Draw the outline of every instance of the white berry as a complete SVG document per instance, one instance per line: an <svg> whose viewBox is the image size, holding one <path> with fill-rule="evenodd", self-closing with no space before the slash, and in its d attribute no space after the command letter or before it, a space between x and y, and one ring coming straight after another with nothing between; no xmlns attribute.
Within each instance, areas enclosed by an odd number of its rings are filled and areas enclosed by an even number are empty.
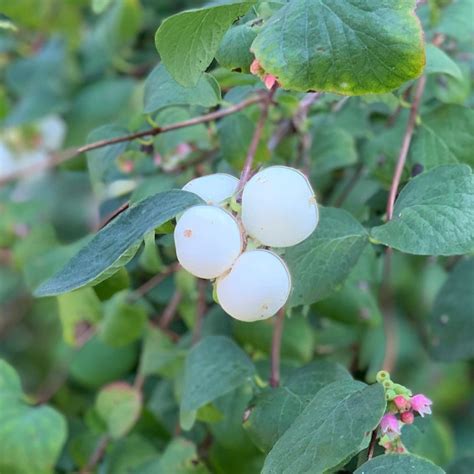
<svg viewBox="0 0 474 474"><path fill-rule="evenodd" d="M196 194L203 199L207 204L218 205L232 196L236 192L239 180L233 176L223 173L218 173L196 178L187 183L182 189L189 192Z"/></svg>
<svg viewBox="0 0 474 474"><path fill-rule="evenodd" d="M242 196L242 222L248 234L266 246L277 247L287 247L295 245L306 239L316 228L319 218L318 210L313 190L307 178L296 169L283 166L273 166L259 172L245 185Z"/></svg>
<svg viewBox="0 0 474 474"><path fill-rule="evenodd" d="M222 208L205 205L199 205L190 208L183 213L176 226L174 233L174 237L178 261L188 271L197 277L209 279L216 278L228 270L242 251L243 241L240 226L234 217Z"/></svg>
<svg viewBox="0 0 474 474"><path fill-rule="evenodd" d="M235 262L230 272L218 279L216 289L219 303L226 312L236 319L248 322L266 319L274 315L283 307L287 300L291 289L291 278L286 264L274 252L259 249L242 253Z"/></svg>

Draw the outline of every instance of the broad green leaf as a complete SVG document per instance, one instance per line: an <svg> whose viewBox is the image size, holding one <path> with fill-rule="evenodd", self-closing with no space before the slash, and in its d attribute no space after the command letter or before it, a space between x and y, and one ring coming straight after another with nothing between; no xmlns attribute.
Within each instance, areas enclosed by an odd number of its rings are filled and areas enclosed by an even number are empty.
<svg viewBox="0 0 474 474"><path fill-rule="evenodd" d="M346 461L362 449L367 442L371 432L378 424L385 410L386 405L383 388L380 384L369 386L357 381L341 380L332 383L321 389L272 448L265 461L262 474L301 472L309 472L320 473L332 470Z"/></svg>
<svg viewBox="0 0 474 474"><path fill-rule="evenodd" d="M136 364L137 356L137 347L132 345L116 348L111 347L102 342L98 337L94 336L82 347L79 350L75 355L69 367L69 372L72 378L79 383L87 388L96 389L108 383L110 383L127 375Z"/></svg>
<svg viewBox="0 0 474 474"><path fill-rule="evenodd" d="M113 347L119 347L127 345L138 339L142 336L147 318L146 309L142 306L128 302L129 292L124 291L114 295L104 306L104 317L99 329L99 336L103 342Z"/></svg>
<svg viewBox="0 0 474 474"><path fill-rule="evenodd" d="M205 465L199 460L196 447L191 441L183 438L174 438L166 448L162 456L141 466L137 473L144 474L207 474L209 472Z"/></svg>
<svg viewBox="0 0 474 474"><path fill-rule="evenodd" d="M137 186L133 192L130 198L130 203L135 204L149 197L161 192L168 191L176 187L176 181L175 177L163 173L161 174L157 174L151 177L146 178L141 182Z"/></svg>
<svg viewBox="0 0 474 474"><path fill-rule="evenodd" d="M474 280L474 258L469 258L458 263L437 295L428 323L430 331L431 353L437 360L446 361L466 360L474 357L474 294L472 287Z"/></svg>
<svg viewBox="0 0 474 474"><path fill-rule="evenodd" d="M190 87L184 87L173 79L168 72L163 64L159 64L150 74L147 78L145 83L144 100L144 113L151 113L163 108L173 105L193 105L207 107L212 107L218 104L221 99L221 95L219 85L212 75L204 73L195 85Z"/></svg>
<svg viewBox="0 0 474 474"><path fill-rule="evenodd" d="M162 60L169 72L175 80L185 86L192 86L197 83L203 71L205 71L212 61L219 47L221 41L225 33L234 21L248 11L254 2L249 0L241 2L230 2L223 5L185 11L168 18L162 23L156 33L155 43Z"/></svg>
<svg viewBox="0 0 474 474"><path fill-rule="evenodd" d="M286 250L284 257L293 279L293 289L289 302L290 307L302 304L310 304L329 296L347 277L367 244L368 238L366 231L348 212L333 208L320 208L320 221L317 228L309 238L303 242Z"/></svg>
<svg viewBox="0 0 474 474"><path fill-rule="evenodd" d="M128 142L123 142L87 152L87 163L91 182L96 193L100 196L103 190L104 184L114 181L120 177L120 173L118 167L118 157L125 151L128 146ZM130 132L126 129L116 125L104 125L94 130L88 135L87 142L90 143L105 139L110 139L126 135Z"/></svg>
<svg viewBox="0 0 474 474"><path fill-rule="evenodd" d="M95 407L99 415L106 424L108 432L112 438L120 438L127 434L137 421L141 411L142 405L142 397L141 392L125 382L115 382L101 389L98 395L95 403Z"/></svg>
<svg viewBox="0 0 474 474"><path fill-rule="evenodd" d="M141 357L139 371L145 376L153 374L157 375L162 374L162 371L175 362L180 362L183 358L183 351L174 345L167 335L157 328L151 326L147 329Z"/></svg>
<svg viewBox="0 0 474 474"><path fill-rule="evenodd" d="M324 361L318 361L293 371L279 389L267 388L255 397L251 402L249 408L250 413L243 425L256 445L267 453L302 412L319 391L326 386L338 380L352 380L346 369L336 363Z"/></svg>
<svg viewBox="0 0 474 474"><path fill-rule="evenodd" d="M124 438L120 439L113 443L100 467L101 474L141 474L143 466L155 459L159 454L151 439L147 436L143 436L136 434L131 434Z"/></svg>
<svg viewBox="0 0 474 474"><path fill-rule="evenodd" d="M277 12L263 28L252 45L252 50L266 72L275 75L283 88L299 91L313 90L352 95L388 92L421 75L425 62L425 55L421 25L414 12L415 0L404 0L396 2L389 0L292 0Z"/></svg>
<svg viewBox="0 0 474 474"><path fill-rule="evenodd" d="M67 426L64 417L54 409L46 405L35 407L28 405L25 401L25 397L22 391L20 379L14 369L4 361L0 359L0 472L16 474L46 474L50 473L58 458L67 436Z"/></svg>
<svg viewBox="0 0 474 474"><path fill-rule="evenodd" d="M92 9L95 14L99 14L106 10L112 2L114 0L92 0Z"/></svg>
<svg viewBox="0 0 474 474"><path fill-rule="evenodd" d="M311 151L312 170L315 175L323 174L336 169L351 165L357 162L357 156L354 139L351 134L342 129L336 128L321 128L316 127L313 131L313 137Z"/></svg>
<svg viewBox="0 0 474 474"><path fill-rule="evenodd" d="M417 417L412 425L407 425L403 427L402 434L402 442L409 452L429 460L438 465L447 465L452 459L454 452L454 441L452 433L448 426L436 417Z"/></svg>
<svg viewBox="0 0 474 474"><path fill-rule="evenodd" d="M465 456L458 459L449 465L447 469L448 474L472 474L472 467L474 464L474 455L471 456Z"/></svg>
<svg viewBox="0 0 474 474"><path fill-rule="evenodd" d="M442 164L455 163L464 163L474 166L474 135L472 131L474 127L474 110L465 107L454 105L447 105L438 108L423 117L421 124L417 129L410 151L410 159L412 163L421 163L427 170Z"/></svg>
<svg viewBox="0 0 474 474"><path fill-rule="evenodd" d="M168 221L187 208L202 201L194 194L183 191L173 190L152 196L131 207L122 213L109 224L95 235L93 239L72 258L63 269L41 285L35 292L35 296L47 296L61 294L93 283L98 283L110 267L116 264L119 259L131 248L138 246L145 235L152 230ZM132 256L131 254L127 261L121 262L121 266L125 265Z"/></svg>
<svg viewBox="0 0 474 474"><path fill-rule="evenodd" d="M243 72L249 72L250 66L254 58L250 50L251 45L257 35L258 29L248 24L244 24L235 26L229 29L225 34L216 55L216 59L220 65L228 69Z"/></svg>
<svg viewBox="0 0 474 474"><path fill-rule="evenodd" d="M474 28L472 20L473 3L472 0L457 0L450 3L443 11L440 23L436 27L436 31L452 37L459 41L467 41L472 40L472 36L474 32Z"/></svg>
<svg viewBox="0 0 474 474"><path fill-rule="evenodd" d="M425 74L445 74L449 75L458 79L462 79L462 73L459 67L444 51L437 47L432 44L426 44L426 61Z"/></svg>
<svg viewBox="0 0 474 474"><path fill-rule="evenodd" d="M191 349L186 360L183 391L181 403L181 411L186 412L193 411L240 386L254 374L255 368L248 356L229 338L222 336L208 336Z"/></svg>
<svg viewBox="0 0 474 474"><path fill-rule="evenodd" d="M444 165L433 169L414 178L403 188L395 204L393 220L381 226L373 228L371 232L372 238L378 242L404 252L419 255L456 255L471 252L474 248L474 177L470 168L465 165Z"/></svg>
<svg viewBox="0 0 474 474"><path fill-rule="evenodd" d="M357 469L353 474L383 474L387 473L394 474L406 474L410 472L418 474L441 474L445 473L442 469L426 459L410 454L388 454L375 457Z"/></svg>
<svg viewBox="0 0 474 474"><path fill-rule="evenodd" d="M63 331L63 337L66 342L71 345L76 345L80 331L86 327L96 325L100 320L102 316L102 310L99 298L92 288L81 288L81 289L57 296L59 316L60 317Z"/></svg>
<svg viewBox="0 0 474 474"><path fill-rule="evenodd" d="M109 278L94 286L94 290L102 302L103 301L108 300L115 294L130 287L130 277L127 271L124 267L122 267Z"/></svg>

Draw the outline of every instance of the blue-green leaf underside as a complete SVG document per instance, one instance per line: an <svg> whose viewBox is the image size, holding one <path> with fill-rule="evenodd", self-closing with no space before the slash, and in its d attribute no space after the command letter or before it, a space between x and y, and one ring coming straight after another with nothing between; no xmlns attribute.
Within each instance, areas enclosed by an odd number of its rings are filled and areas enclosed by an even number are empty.
<svg viewBox="0 0 474 474"><path fill-rule="evenodd" d="M395 89L405 82L417 77L422 73L425 62L425 55L421 25L414 12L415 0L305 0L291 0L271 18L253 43L252 50L262 66L269 73L275 75L283 88L299 91L315 90L352 95L372 93L384 93Z"/></svg>
<svg viewBox="0 0 474 474"><path fill-rule="evenodd" d="M424 474L444 474L443 470L428 460L411 454L389 454L378 456L365 463L356 470L353 474L405 474L409 473Z"/></svg>
<svg viewBox="0 0 474 474"><path fill-rule="evenodd" d="M201 199L194 194L184 191L172 190L167 192L157 194L142 201L122 213L103 229L96 234L65 266L65 267L41 285L35 292L35 296L48 296L61 294L99 281L101 276L125 254L131 248L136 248L147 233L171 219L190 206L202 203ZM128 260L123 262L124 266Z"/></svg>

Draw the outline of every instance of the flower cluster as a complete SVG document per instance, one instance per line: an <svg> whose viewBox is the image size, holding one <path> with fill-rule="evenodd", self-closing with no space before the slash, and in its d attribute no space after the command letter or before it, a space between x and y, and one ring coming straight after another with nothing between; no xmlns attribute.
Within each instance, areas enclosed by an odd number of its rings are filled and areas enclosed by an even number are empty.
<svg viewBox="0 0 474 474"><path fill-rule="evenodd" d="M432 401L423 394L418 394L414 395L409 389L392 381L388 372L384 371L380 371L377 375L377 381L383 385L387 402L387 411L380 423L380 428L381 436L379 444L385 448L386 452L393 452L402 453L407 452L401 440L401 433L404 425L408 425L413 423L416 415L423 417L432 413L431 409Z"/></svg>
<svg viewBox="0 0 474 474"><path fill-rule="evenodd" d="M250 66L250 70L251 74L259 76L262 80L266 88L270 90L276 84L278 84L277 79L274 75L268 74L265 72L260 63L256 58Z"/></svg>

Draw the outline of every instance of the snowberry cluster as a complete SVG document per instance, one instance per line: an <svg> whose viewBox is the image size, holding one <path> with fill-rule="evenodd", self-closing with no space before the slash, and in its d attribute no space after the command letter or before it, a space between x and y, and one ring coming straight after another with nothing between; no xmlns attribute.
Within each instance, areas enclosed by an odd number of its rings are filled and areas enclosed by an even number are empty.
<svg viewBox="0 0 474 474"><path fill-rule="evenodd" d="M235 177L225 174L214 174L194 179L185 185L182 189L197 194L207 203L191 207L178 217L174 235L177 257L181 265L193 275L206 279L216 279L215 288L218 302L229 315L243 321L254 321L268 318L276 314L286 303L291 289L291 276L285 263L277 254L264 247L287 247L295 245L306 239L316 228L319 216L314 193L307 178L296 169L283 166L273 166L258 172L247 182L242 191L241 205L237 205L235 198L239 191L239 182Z"/></svg>
<svg viewBox="0 0 474 474"><path fill-rule="evenodd" d="M412 391L402 385L393 382L390 378L390 374L385 371L380 371L377 375L377 381L382 384L385 390L385 396L387 400L387 412L383 417L380 423L381 438L379 444L385 448L386 452L394 452L403 453L407 451L401 440L401 431L403 426L414 422L415 416L418 413L422 418L426 414L432 414L431 407L432 401L423 394L412 395Z"/></svg>

